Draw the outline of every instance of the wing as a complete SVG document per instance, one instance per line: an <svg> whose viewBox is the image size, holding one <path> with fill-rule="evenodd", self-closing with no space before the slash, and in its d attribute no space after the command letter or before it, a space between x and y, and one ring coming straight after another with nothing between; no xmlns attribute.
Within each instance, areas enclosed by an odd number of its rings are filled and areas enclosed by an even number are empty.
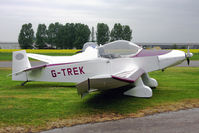
<svg viewBox="0 0 199 133"><path fill-rule="evenodd" d="M117 80L111 77L112 76L108 74L106 75L99 75L91 77L86 80L83 80L85 81L79 83L78 85L77 83L77 87L78 95L79 93L82 97L86 94L93 91L101 90L105 90L109 89L116 88L123 86L130 84L129 83Z"/></svg>
<svg viewBox="0 0 199 133"><path fill-rule="evenodd" d="M82 95L80 96L86 96L84 95L92 91L100 90L104 90L121 87L130 84L128 83L132 83L138 79L144 72L145 71L141 68L137 67L131 67L131 69L126 70L112 75L106 74L108 75L99 75L92 77L88 78L90 79L85 80L77 85L78 94Z"/></svg>
<svg viewBox="0 0 199 133"><path fill-rule="evenodd" d="M117 73L118 74L114 74L113 73L112 78L123 81L131 83L135 82L141 75L145 72L144 69L138 67L134 67L129 70L127 70Z"/></svg>
<svg viewBox="0 0 199 133"><path fill-rule="evenodd" d="M82 97L86 95L84 94L86 94L92 91L95 91L97 87L98 89L100 88L104 88L103 84L104 86L103 82L109 80L107 79L112 79L111 75L96 75L98 76L91 77L86 80L83 81L77 84L77 88L78 94L82 96Z"/></svg>

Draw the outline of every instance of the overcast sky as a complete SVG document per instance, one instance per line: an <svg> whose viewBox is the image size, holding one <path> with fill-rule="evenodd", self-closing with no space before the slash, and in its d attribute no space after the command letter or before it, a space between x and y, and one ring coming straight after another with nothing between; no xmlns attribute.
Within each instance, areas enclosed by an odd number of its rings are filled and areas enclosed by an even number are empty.
<svg viewBox="0 0 199 133"><path fill-rule="evenodd" d="M132 42L167 42L171 43L178 42L199 42L199 0L0 0L0 41L15 42L17 41L19 32L23 23L32 23L35 33L39 23L45 23L48 27L49 23L59 22L63 24L68 23L82 23L86 24L91 28L93 25L95 28L98 22L102 22L108 24L111 30L115 22L116 23L120 23L123 25L129 25L133 31L132 35L133 37Z"/></svg>

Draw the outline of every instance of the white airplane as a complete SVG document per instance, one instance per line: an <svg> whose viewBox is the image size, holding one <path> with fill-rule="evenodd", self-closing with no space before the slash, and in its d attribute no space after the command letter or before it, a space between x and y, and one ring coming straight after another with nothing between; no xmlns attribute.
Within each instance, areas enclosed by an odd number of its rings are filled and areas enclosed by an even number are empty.
<svg viewBox="0 0 199 133"><path fill-rule="evenodd" d="M130 89L123 94L138 97L152 97L152 87L157 87L158 85L157 81L149 76L148 72L159 70L163 70L168 67L176 65L187 59L189 64L189 58L194 55L188 51L188 54L182 51L176 50L146 50L131 42L122 40L120 40L100 46L94 43L86 43L83 48L82 52L72 56L49 56L37 54L26 53L25 50L13 52L12 73L12 80L20 81L24 81L23 86L26 82L33 81L38 81L61 82L72 82L77 83L77 91L82 97L90 92L98 90L100 91L109 89L116 88L128 85L132 85L132 89ZM31 67L28 57L42 61L46 63L45 65L35 66L37 67Z"/></svg>

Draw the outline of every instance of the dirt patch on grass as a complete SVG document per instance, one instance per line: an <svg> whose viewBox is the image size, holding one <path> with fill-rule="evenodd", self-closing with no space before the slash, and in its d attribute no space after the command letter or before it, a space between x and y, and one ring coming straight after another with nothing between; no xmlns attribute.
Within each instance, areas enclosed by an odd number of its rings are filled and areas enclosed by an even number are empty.
<svg viewBox="0 0 199 133"><path fill-rule="evenodd" d="M172 103L167 103L146 108L146 109L141 110L136 113L132 113L123 115L119 114L111 113L107 113L92 115L86 116L82 116L66 119L59 120L55 120L50 122L47 122L46 125L36 126L38 127L28 126L23 127L21 126L17 127L15 126L0 128L0 133L17 133L32 132L36 132L46 130L63 127L68 126L72 126L80 124L91 123L108 121L113 120L117 120L127 118L136 118L154 114L159 113L165 112L182 110L186 109L197 108L199 107L199 99L193 99L189 100L184 100L180 102Z"/></svg>

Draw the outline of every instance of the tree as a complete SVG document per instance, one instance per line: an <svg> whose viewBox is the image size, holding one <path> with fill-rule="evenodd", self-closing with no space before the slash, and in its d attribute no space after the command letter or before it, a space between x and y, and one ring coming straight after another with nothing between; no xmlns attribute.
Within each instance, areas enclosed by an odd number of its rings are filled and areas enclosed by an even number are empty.
<svg viewBox="0 0 199 133"><path fill-rule="evenodd" d="M55 24L51 23L48 27L47 32L47 43L51 45L51 48L56 47L55 41L56 35L56 30L55 32L56 27L55 29Z"/></svg>
<svg viewBox="0 0 199 133"><path fill-rule="evenodd" d="M173 44L172 47L172 49L177 49L177 45L175 44Z"/></svg>
<svg viewBox="0 0 199 133"><path fill-rule="evenodd" d="M64 48L70 48L70 49L74 47L75 37L75 24L73 23L66 23L64 27Z"/></svg>
<svg viewBox="0 0 199 133"><path fill-rule="evenodd" d="M69 38L70 38L68 43L69 43L68 47L69 45L69 49L70 47L71 49L75 47L75 44L74 44L76 37L75 28L75 24L73 23L70 24L69 33Z"/></svg>
<svg viewBox="0 0 199 133"><path fill-rule="evenodd" d="M122 40L126 40L130 41L132 38L132 31L128 25L123 25L123 27L120 23L116 23L111 31L111 36L110 34L111 38L111 41Z"/></svg>
<svg viewBox="0 0 199 133"><path fill-rule="evenodd" d="M74 46L78 49L82 48L84 43L88 42L89 41L90 33L91 33L89 27L86 25L79 23L75 24L75 28L74 26L75 32L75 39Z"/></svg>
<svg viewBox="0 0 199 133"><path fill-rule="evenodd" d="M23 24L21 29L20 32L19 36L18 37L18 43L19 43L21 48L24 49L31 49L33 48L33 44L34 32L32 28L32 24L30 23L26 24Z"/></svg>
<svg viewBox="0 0 199 133"><path fill-rule="evenodd" d="M122 35L122 39L125 40L126 40L130 41L132 38L132 31L128 25L124 25L123 27L122 25L122 31L123 31Z"/></svg>
<svg viewBox="0 0 199 133"><path fill-rule="evenodd" d="M52 46L56 46L56 48L61 49L72 48L76 47L77 48L82 48L83 44L88 41L89 41L90 31L90 30L87 25L82 24L78 23L77 24L71 23L67 23L64 25L61 24L57 22L54 24L50 24L48 28L47 34L48 38L48 43L52 45Z"/></svg>
<svg viewBox="0 0 199 133"><path fill-rule="evenodd" d="M108 25L103 23L98 23L97 26L97 34L96 32L97 38L97 43L100 44L104 44L108 42L110 37L109 36L110 33Z"/></svg>
<svg viewBox="0 0 199 133"><path fill-rule="evenodd" d="M48 29L48 35L49 33L48 37L48 41L51 41L52 44L50 45L52 45L59 49L63 49L64 45L64 40L63 38L64 34L63 36L64 32L64 26L61 24L57 22L56 23L51 25L51 30Z"/></svg>
<svg viewBox="0 0 199 133"><path fill-rule="evenodd" d="M47 38L47 32L46 25L44 24L39 24L37 29L36 38L36 46L35 44L36 48L41 49L42 49L46 48L47 44L46 46Z"/></svg>
<svg viewBox="0 0 199 133"><path fill-rule="evenodd" d="M110 38L111 36L111 41L122 40L123 33L123 29L121 24L120 23L116 23L115 25L114 23L114 26L112 30L111 31Z"/></svg>
<svg viewBox="0 0 199 133"><path fill-rule="evenodd" d="M94 34L95 30L94 32L94 27L92 27L91 34L91 42L95 42L95 38Z"/></svg>

